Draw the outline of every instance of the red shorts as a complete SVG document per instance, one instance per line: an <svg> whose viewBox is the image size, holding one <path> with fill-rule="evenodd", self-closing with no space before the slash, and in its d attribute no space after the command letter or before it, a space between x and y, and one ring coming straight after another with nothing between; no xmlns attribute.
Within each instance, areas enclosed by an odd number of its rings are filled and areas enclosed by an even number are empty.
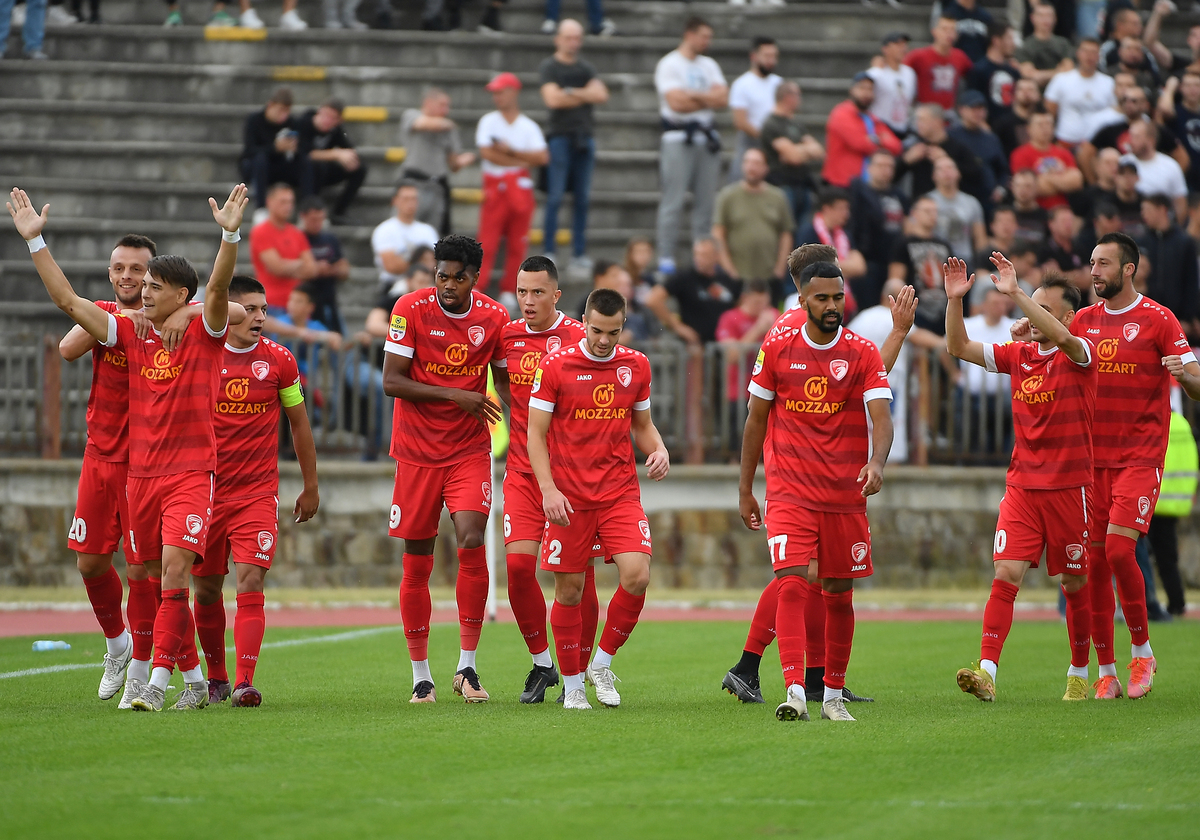
<svg viewBox="0 0 1200 840"><path fill-rule="evenodd" d="M1047 556L1046 570L1049 575L1069 574L1084 575L1088 570L1088 549L1092 507L1088 487L1047 490L1036 490L1008 487L1000 505L994 548L994 561L1030 562L1032 568L1038 568L1044 548Z"/></svg>
<svg viewBox="0 0 1200 840"><path fill-rule="evenodd" d="M123 537L129 533L130 523L127 489L128 463L103 461L84 455L74 515L68 538L68 549L85 554L103 555L117 551ZM126 551L128 563L137 563L133 550Z"/></svg>
<svg viewBox="0 0 1200 840"><path fill-rule="evenodd" d="M276 548L278 532L278 497L271 495L245 499L224 501L216 500L208 536L208 544L202 560L193 566L192 574L196 576L225 575L229 572L228 560L232 552L234 563L243 563L270 569Z"/></svg>
<svg viewBox="0 0 1200 840"><path fill-rule="evenodd" d="M543 502L539 484L532 474L506 470L503 483L504 499L503 533L506 544L521 541L541 542L547 524L543 507Z"/></svg>
<svg viewBox="0 0 1200 840"><path fill-rule="evenodd" d="M1160 468L1146 466L1132 466L1123 468L1095 468L1091 495L1095 508L1094 515L1095 539L1103 540L1109 525L1131 528L1144 535L1148 530L1148 526L1156 505L1162 477Z"/></svg>
<svg viewBox="0 0 1200 840"><path fill-rule="evenodd" d="M640 501L636 499L622 499L605 508L574 511L569 514L570 526L560 526L547 522L541 546L541 570L563 573L583 573L596 556L629 553L652 554L652 542L649 524Z"/></svg>
<svg viewBox="0 0 1200 840"><path fill-rule="evenodd" d="M212 512L214 479L212 472L189 471L173 475L152 477L129 477L127 482L131 539L139 563L161 561L164 545L179 547L204 556Z"/></svg>
<svg viewBox="0 0 1200 840"><path fill-rule="evenodd" d="M768 502L764 516L773 569L782 569L809 565L812 559L817 559L820 578L867 578L873 573L869 524L865 512L847 513L818 512L784 502Z"/></svg>
<svg viewBox="0 0 1200 840"><path fill-rule="evenodd" d="M491 477L491 456L485 452L448 466L431 468L402 463L398 464L389 521L389 535L405 540L422 540L436 537L443 504L452 514L462 511L478 511L486 516L490 513L492 496Z"/></svg>

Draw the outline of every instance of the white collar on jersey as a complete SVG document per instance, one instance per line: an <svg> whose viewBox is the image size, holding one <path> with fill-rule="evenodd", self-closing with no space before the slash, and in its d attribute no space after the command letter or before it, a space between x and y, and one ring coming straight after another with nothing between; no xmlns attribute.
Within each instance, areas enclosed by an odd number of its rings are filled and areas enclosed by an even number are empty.
<svg viewBox="0 0 1200 840"><path fill-rule="evenodd" d="M538 334L555 329L559 326L566 316L565 313L557 312L557 316L558 316L552 325L544 330L533 330L530 326L526 320L525 327L527 334Z"/></svg>
<svg viewBox="0 0 1200 840"><path fill-rule="evenodd" d="M1104 310L1106 314L1115 315L1119 315L1124 314L1130 311L1141 303L1143 299L1143 295L1139 293L1133 302L1128 306L1120 310L1113 310L1109 308L1107 300L1104 305Z"/></svg>
<svg viewBox="0 0 1200 840"><path fill-rule="evenodd" d="M840 326L834 340L826 344L817 344L810 338L806 330L806 324L800 326L800 332L808 346L815 350L823 351L831 349L838 344L844 332L844 328Z"/></svg>
<svg viewBox="0 0 1200 840"><path fill-rule="evenodd" d="M617 348L615 345L612 353L606 357L599 357L594 355L588 350L586 338L581 339L578 346L585 357L592 361L601 363L611 361L617 357Z"/></svg>
<svg viewBox="0 0 1200 840"><path fill-rule="evenodd" d="M459 314L452 313L445 309L442 305L435 289L434 295L434 299L437 303L443 314L452 319L461 319L467 317L471 312L477 302L473 290L471 293L471 302L466 312Z"/></svg>
<svg viewBox="0 0 1200 840"><path fill-rule="evenodd" d="M232 346L227 342L224 344L226 350L235 353L244 354L252 351L259 345L260 339L255 342L254 344L247 348L236 348Z"/></svg>
<svg viewBox="0 0 1200 840"><path fill-rule="evenodd" d="M1038 354L1043 357L1051 355L1059 350L1059 348L1056 344L1047 350L1042 350L1041 346L1038 344L1037 349Z"/></svg>

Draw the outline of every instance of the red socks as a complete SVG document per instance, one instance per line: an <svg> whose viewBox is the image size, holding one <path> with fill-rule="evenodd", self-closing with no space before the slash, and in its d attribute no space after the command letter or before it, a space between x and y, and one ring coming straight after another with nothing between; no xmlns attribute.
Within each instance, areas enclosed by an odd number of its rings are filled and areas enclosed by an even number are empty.
<svg viewBox="0 0 1200 840"><path fill-rule="evenodd" d="M197 601L194 605L195 625L206 662L207 678L211 679L229 681L225 663L225 647L226 617L223 599L213 604L202 604Z"/></svg>
<svg viewBox="0 0 1200 840"><path fill-rule="evenodd" d="M1145 583L1136 559L1136 541L1124 536L1108 533L1106 537L1105 544L1108 562L1116 578L1117 590L1132 644L1137 645L1149 642ZM1111 613L1108 621L1112 623Z"/></svg>
<svg viewBox="0 0 1200 840"><path fill-rule="evenodd" d="M826 663L826 626L827 612L823 589L819 581L809 583L806 579L802 581L807 591L807 597L804 614L806 637L806 669L824 668Z"/></svg>
<svg viewBox="0 0 1200 840"><path fill-rule="evenodd" d="M550 611L550 621L556 648L560 674L564 676L575 676L582 672L584 666L581 651L582 618L581 611L581 603L570 607L555 600Z"/></svg>
<svg viewBox="0 0 1200 840"><path fill-rule="evenodd" d="M582 622L581 632L580 661L583 668L591 660L599 619L599 605L595 582L595 568L589 565L585 573L585 581L581 604L580 603Z"/></svg>
<svg viewBox="0 0 1200 840"><path fill-rule="evenodd" d="M630 594L619 585L608 606L605 624L600 643L600 649L613 656L628 639L637 624L645 602L645 594L634 596Z"/></svg>
<svg viewBox="0 0 1200 840"><path fill-rule="evenodd" d="M765 650L775 639L776 634L775 629L778 606L778 581L774 577L764 589L759 599L750 625L744 650L755 655L761 656Z"/></svg>
<svg viewBox="0 0 1200 840"><path fill-rule="evenodd" d="M151 579L139 580L129 579L129 594L127 608L128 622L134 645L133 659L145 662L151 659L153 644L155 615L157 611L156 585Z"/></svg>
<svg viewBox="0 0 1200 840"><path fill-rule="evenodd" d="M1087 587L1085 586L1072 594L1063 590L1066 601L1066 619L1071 651L1071 664L1076 667L1086 667L1089 663L1090 654L1091 612Z"/></svg>
<svg viewBox="0 0 1200 840"><path fill-rule="evenodd" d="M843 689L850 659L855 626L855 619L853 607L853 589L838 593L824 592L826 619L826 633L825 650L826 662L824 683L826 687L834 689Z"/></svg>
<svg viewBox="0 0 1200 840"><path fill-rule="evenodd" d="M509 602L516 621L531 654L539 654L549 649L546 634L547 611L544 596L536 577L537 558L530 554L508 554L506 558Z"/></svg>
<svg viewBox="0 0 1200 840"><path fill-rule="evenodd" d="M185 588L162 591L162 601L154 626L154 653L153 666L172 669L178 664L181 670L188 669L183 661L182 650L184 638L192 638L194 647L194 624L192 614L188 607L188 590Z"/></svg>
<svg viewBox="0 0 1200 840"><path fill-rule="evenodd" d="M775 623L785 689L793 685L804 686L805 662L805 637L806 633L805 612L805 603L808 597L806 582L802 576L790 574L777 578L777 612Z"/></svg>
<svg viewBox="0 0 1200 840"><path fill-rule="evenodd" d="M236 672L235 687L243 682L252 684L256 665L259 658L265 627L264 602L264 593L250 592L237 594L237 610L234 623L234 633L236 657Z"/></svg>
<svg viewBox="0 0 1200 840"><path fill-rule="evenodd" d="M1105 544L1094 544L1090 546L1088 582L1085 588L1088 592L1091 608L1091 632L1092 642L1097 654L1098 664L1103 665L1115 664L1114 639L1114 618L1116 602L1112 581L1112 568L1109 563Z"/></svg>
<svg viewBox="0 0 1200 840"><path fill-rule="evenodd" d="M402 558L403 574L399 590L399 603L410 659L414 661L428 660L428 641L432 608L429 590L429 580L434 564L434 557L430 555L416 555L405 553ZM235 646L237 630L235 621Z"/></svg>
<svg viewBox="0 0 1200 840"><path fill-rule="evenodd" d="M456 584L456 597L458 608L460 627L460 646L462 650L472 651L477 649L485 614L489 582L485 545L470 549L458 548L459 565Z"/></svg>
<svg viewBox="0 0 1200 840"><path fill-rule="evenodd" d="M106 572L93 578L83 578L86 591L96 617L106 638L116 638L126 629L121 612L123 592L121 579L116 570L110 566Z"/></svg>
<svg viewBox="0 0 1200 840"><path fill-rule="evenodd" d="M984 613L981 647L981 659L990 660L998 664L1004 643L1011 629L1013 619L1014 601L1019 590L1017 586L994 578Z"/></svg>

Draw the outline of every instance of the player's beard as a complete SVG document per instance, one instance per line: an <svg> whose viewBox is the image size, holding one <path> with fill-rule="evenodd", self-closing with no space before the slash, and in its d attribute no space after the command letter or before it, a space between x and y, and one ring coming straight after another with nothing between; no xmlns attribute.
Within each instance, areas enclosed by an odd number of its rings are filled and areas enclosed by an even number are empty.
<svg viewBox="0 0 1200 840"><path fill-rule="evenodd" d="M1119 279L1115 282L1102 276L1100 279L1103 283L1103 288L1097 291L1097 296L1102 299L1109 300L1115 297L1121 292L1123 285Z"/></svg>
<svg viewBox="0 0 1200 840"><path fill-rule="evenodd" d="M140 287L134 292L124 296L119 290L116 293L117 302L122 306L126 308L141 308L142 302L142 291Z"/></svg>
<svg viewBox="0 0 1200 840"><path fill-rule="evenodd" d="M824 333L830 334L835 333L842 325L844 317L842 312L836 312L831 313L827 313L820 318L815 317L810 311L807 318L812 322L817 329ZM836 316L836 320L829 318L830 314Z"/></svg>

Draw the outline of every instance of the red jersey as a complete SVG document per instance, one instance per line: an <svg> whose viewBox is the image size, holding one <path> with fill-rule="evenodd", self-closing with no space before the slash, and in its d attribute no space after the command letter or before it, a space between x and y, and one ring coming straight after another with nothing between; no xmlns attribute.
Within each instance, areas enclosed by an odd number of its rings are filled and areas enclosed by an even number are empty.
<svg viewBox="0 0 1200 840"><path fill-rule="evenodd" d="M445 312L432 289L420 289L400 297L392 311L385 351L413 360L408 375L414 381L441 387L486 393L489 363L504 368L506 364L499 339L509 320L506 309L478 292L472 292L472 307L461 315ZM443 467L491 450L488 427L450 401L414 402L395 400L391 454L396 461L424 467Z"/></svg>
<svg viewBox="0 0 1200 840"><path fill-rule="evenodd" d="M189 471L213 471L216 467L216 449L213 408L219 384L226 328L217 333L210 331L203 317L194 318L178 347L172 354L165 349L156 330L144 340L137 339L131 320L110 314L109 342L105 345L124 352L129 364L129 476L139 478L172 475Z"/></svg>
<svg viewBox="0 0 1200 840"><path fill-rule="evenodd" d="M751 395L773 402L768 421L769 450L766 461L767 501L783 501L809 509L839 514L864 511L866 502L856 478L869 458L870 439L865 403L877 399L892 399L886 372L876 345L843 328L829 345L814 345L801 325L768 337L758 355L749 389Z"/></svg>
<svg viewBox="0 0 1200 840"><path fill-rule="evenodd" d="M1076 160L1069 150L1058 144L1051 144L1047 149L1038 150L1029 142L1013 150L1010 159L1011 171L1015 173L1027 168L1039 175L1052 172L1061 172L1071 168L1077 168ZM1037 198L1038 204L1047 210L1058 206L1067 206L1068 202L1064 194L1059 193L1046 196Z"/></svg>
<svg viewBox="0 0 1200 840"><path fill-rule="evenodd" d="M263 337L252 348L238 349L226 344L215 406L214 427L217 445L215 498L222 502L278 494L278 449L281 406L297 405L303 401L299 391L300 376L295 359L286 348Z"/></svg>
<svg viewBox="0 0 1200 840"><path fill-rule="evenodd" d="M1163 356L1180 355L1185 363L1197 361L1175 316L1167 309L1139 294L1133 304L1119 311L1110 311L1104 301L1080 310L1070 325L1070 332L1093 342L1098 360L1098 378L1093 440L1096 468L1119 468L1127 466L1146 466L1161 468L1165 459L1170 417L1170 388L1174 379L1160 361Z"/></svg>
<svg viewBox="0 0 1200 840"><path fill-rule="evenodd" d="M1012 389L1015 442L1007 478L1008 486L1034 490L1049 490L1091 486L1093 473L1093 433L1098 367L1093 345L1084 337L1083 342L1088 354L1086 363L1076 363L1056 347L1044 353L1034 341L984 345L985 368L990 372L1009 374Z"/></svg>
<svg viewBox="0 0 1200 840"><path fill-rule="evenodd" d="M129 461L128 436L129 408L129 380L127 359L124 353L114 348L98 345L92 349L92 379L86 413L87 440L85 454L99 461L122 463ZM113 315L121 312L119 304L109 301L98 301L96 305Z"/></svg>
<svg viewBox="0 0 1200 840"><path fill-rule="evenodd" d="M502 331L502 351L506 359L511 396L510 415L510 440L506 464L506 469L527 474L532 472L528 456L527 444L529 396L541 358L564 347L576 346L584 337L584 329L581 323L560 313L551 328L538 332L532 331L524 319L511 322Z"/></svg>
<svg viewBox="0 0 1200 840"><path fill-rule="evenodd" d="M932 45L910 51L904 59L904 63L915 70L917 78L917 88L916 99L917 103L938 103L949 112L953 112L961 80L970 73L974 65L966 53L957 48L951 48L950 53L944 57L938 53Z"/></svg>
<svg viewBox="0 0 1200 840"><path fill-rule="evenodd" d="M528 406L552 414L548 443L556 484L575 510L603 508L622 498L641 499L630 433L634 411L650 409L651 368L646 355L619 345L609 357L601 360L588 352L585 339L543 358L533 381Z"/></svg>

